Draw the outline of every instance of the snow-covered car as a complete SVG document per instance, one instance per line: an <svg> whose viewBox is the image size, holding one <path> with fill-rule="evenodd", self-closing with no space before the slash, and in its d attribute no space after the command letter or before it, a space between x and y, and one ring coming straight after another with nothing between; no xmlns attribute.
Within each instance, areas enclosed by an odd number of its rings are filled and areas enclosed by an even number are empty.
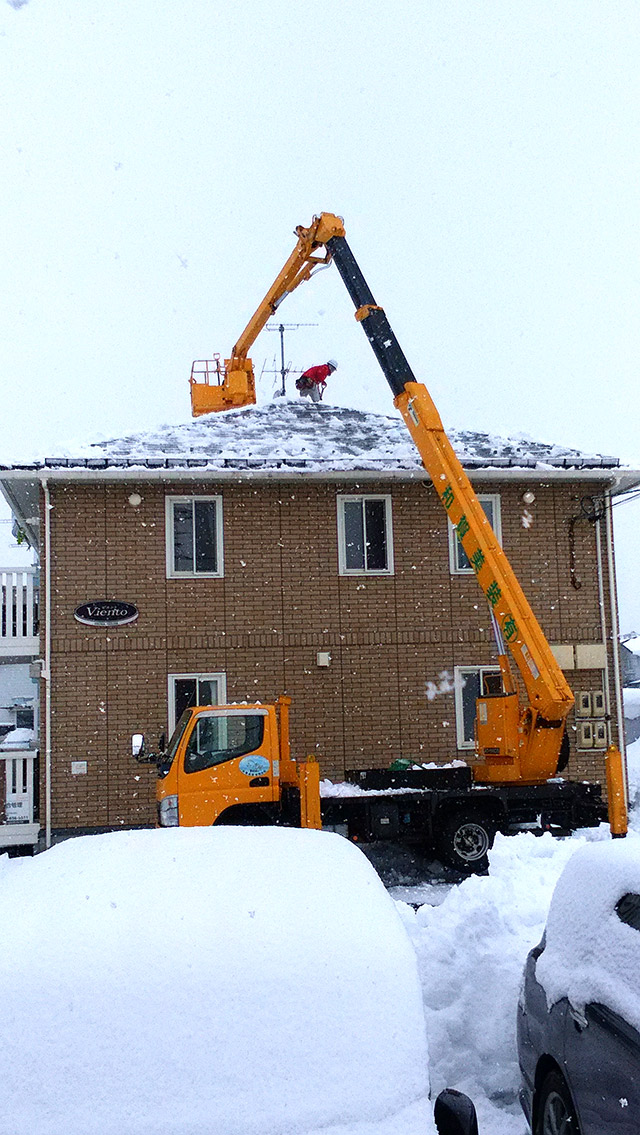
<svg viewBox="0 0 640 1135"><path fill-rule="evenodd" d="M543 940L528 956L518 1008L518 1049L522 1078L521 1101L535 1135L600 1135L610 1131L622 1135L636 1135L640 1129L640 849L636 838L588 845L576 852L565 867L554 892Z"/></svg>
<svg viewBox="0 0 640 1135"><path fill-rule="evenodd" d="M366 857L345 839L327 832L223 827L126 832L75 838L31 860L0 860L1 985L0 990L0 1135L221 1135L432 1135L436 1132L429 1093L427 1043L416 958L396 908ZM453 1093L440 1102L441 1132L471 1135L475 1123L468 1100Z"/></svg>

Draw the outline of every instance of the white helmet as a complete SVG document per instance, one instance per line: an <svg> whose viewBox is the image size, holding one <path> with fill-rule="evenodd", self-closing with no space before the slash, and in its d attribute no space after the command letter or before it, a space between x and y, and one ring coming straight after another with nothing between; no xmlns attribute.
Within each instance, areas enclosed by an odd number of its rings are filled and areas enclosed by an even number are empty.
<svg viewBox="0 0 640 1135"><path fill-rule="evenodd" d="M329 359L326 365L330 367L334 370L337 369L337 362L333 359Z"/></svg>

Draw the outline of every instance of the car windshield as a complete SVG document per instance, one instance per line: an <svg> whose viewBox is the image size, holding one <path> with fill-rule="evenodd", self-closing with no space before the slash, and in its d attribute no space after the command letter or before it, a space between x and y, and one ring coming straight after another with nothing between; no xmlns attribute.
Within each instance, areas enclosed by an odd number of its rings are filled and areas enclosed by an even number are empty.
<svg viewBox="0 0 640 1135"><path fill-rule="evenodd" d="M189 773L199 771L255 751L263 743L265 714L236 714L204 714L199 716L195 727L189 739L185 756L185 772Z"/></svg>

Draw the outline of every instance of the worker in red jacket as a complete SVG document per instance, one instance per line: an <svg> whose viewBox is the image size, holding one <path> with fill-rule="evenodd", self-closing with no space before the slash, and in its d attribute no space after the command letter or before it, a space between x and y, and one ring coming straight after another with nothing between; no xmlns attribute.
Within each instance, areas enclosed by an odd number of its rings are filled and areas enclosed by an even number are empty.
<svg viewBox="0 0 640 1135"><path fill-rule="evenodd" d="M337 362L331 358L327 363L309 368L296 380L296 386L299 391L301 397L308 396L315 402L319 402L322 398L328 377L337 369Z"/></svg>

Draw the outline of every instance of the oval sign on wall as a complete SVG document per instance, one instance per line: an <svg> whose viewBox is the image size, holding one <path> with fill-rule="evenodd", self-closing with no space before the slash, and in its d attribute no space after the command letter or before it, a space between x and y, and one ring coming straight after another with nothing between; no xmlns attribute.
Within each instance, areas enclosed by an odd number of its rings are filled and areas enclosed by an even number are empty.
<svg viewBox="0 0 640 1135"><path fill-rule="evenodd" d="M77 607L74 612L74 618L82 624L94 626L120 626L134 622L137 618L139 613L136 606L128 602L112 600L98 600L85 603Z"/></svg>

